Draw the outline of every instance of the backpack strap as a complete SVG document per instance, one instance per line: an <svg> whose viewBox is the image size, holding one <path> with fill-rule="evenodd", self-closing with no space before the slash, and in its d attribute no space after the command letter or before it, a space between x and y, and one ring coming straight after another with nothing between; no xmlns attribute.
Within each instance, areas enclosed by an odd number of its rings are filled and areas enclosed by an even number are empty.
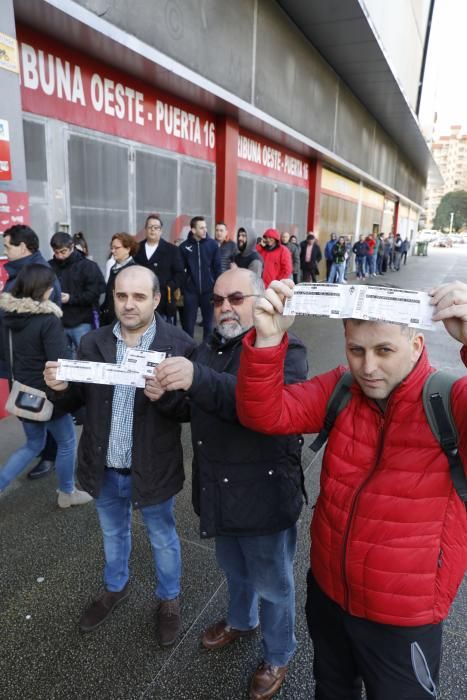
<svg viewBox="0 0 467 700"><path fill-rule="evenodd" d="M449 462L451 477L456 491L463 502L467 504L467 481L461 459L458 452L458 435L451 409L451 393L452 385L460 378L443 371L436 371L428 377L424 385L422 395L424 408L427 419L434 436L438 441Z"/></svg>
<svg viewBox="0 0 467 700"><path fill-rule="evenodd" d="M323 426L314 441L309 447L315 452L318 452L327 440L330 432L338 415L345 407L351 398L350 387L353 382L353 378L350 372L345 372L339 379L328 401L326 409L326 414Z"/></svg>

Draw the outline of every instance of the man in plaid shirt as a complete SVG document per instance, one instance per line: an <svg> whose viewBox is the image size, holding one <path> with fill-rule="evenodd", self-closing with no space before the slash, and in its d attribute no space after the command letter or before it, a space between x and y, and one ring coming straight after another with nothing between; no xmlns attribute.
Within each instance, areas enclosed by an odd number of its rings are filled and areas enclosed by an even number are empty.
<svg viewBox="0 0 467 700"><path fill-rule="evenodd" d="M160 397L156 379L147 379L145 389L122 385L113 386L74 382L69 384L55 378L57 363L47 363L44 375L51 392L51 400L66 411L72 411L81 406L86 406L86 416L78 452L78 477L83 488L94 497L103 535L105 560L103 592L94 599L84 612L79 623L82 632L90 632L103 623L114 608L129 596L129 558L131 550L131 507L140 509L151 543L157 577L155 594L159 601L156 616L156 632L161 646L173 645L181 626L181 619L179 602L181 570L180 545L173 514L174 496L182 488L184 479L180 424L170 417L172 397ZM166 322L155 312L160 300L159 282L153 272L140 266L132 266L117 275L114 294L117 323L89 332L81 341L77 358L81 360L121 364L127 349L156 350L168 356L190 356L195 346L194 341L180 329Z"/></svg>

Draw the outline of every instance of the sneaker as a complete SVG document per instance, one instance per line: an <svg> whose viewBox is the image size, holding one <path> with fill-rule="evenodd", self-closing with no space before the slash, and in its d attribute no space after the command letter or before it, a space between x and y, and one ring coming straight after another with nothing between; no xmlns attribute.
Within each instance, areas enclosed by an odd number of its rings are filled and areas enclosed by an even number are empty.
<svg viewBox="0 0 467 700"><path fill-rule="evenodd" d="M156 632L160 646L171 646L175 641L181 629L181 619L179 597L169 600L161 600L156 611Z"/></svg>
<svg viewBox="0 0 467 700"><path fill-rule="evenodd" d="M117 605L124 601L130 594L129 583L119 592L112 592L105 590L87 607L79 621L79 627L82 632L88 632L92 631L104 622Z"/></svg>
<svg viewBox="0 0 467 700"><path fill-rule="evenodd" d="M58 506L61 508L68 508L71 506L73 506L85 504L93 500L92 496L86 492L76 489L76 487L72 493L66 493L58 490Z"/></svg>
<svg viewBox="0 0 467 700"><path fill-rule="evenodd" d="M55 466L53 461L47 460L42 460L28 473L27 478L32 480L36 480L46 476L53 471Z"/></svg>

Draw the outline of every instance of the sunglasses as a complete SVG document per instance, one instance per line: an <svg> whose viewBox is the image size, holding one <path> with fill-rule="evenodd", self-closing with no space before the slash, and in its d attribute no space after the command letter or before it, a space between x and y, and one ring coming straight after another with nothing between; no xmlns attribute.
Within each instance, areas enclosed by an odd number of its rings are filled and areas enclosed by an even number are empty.
<svg viewBox="0 0 467 700"><path fill-rule="evenodd" d="M228 295L223 296L216 294L212 294L211 299L212 304L216 307L221 307L223 304L226 298L231 306L237 306L242 305L245 299L249 297L257 297L261 295L255 294L251 294L245 295L240 292L235 292Z"/></svg>

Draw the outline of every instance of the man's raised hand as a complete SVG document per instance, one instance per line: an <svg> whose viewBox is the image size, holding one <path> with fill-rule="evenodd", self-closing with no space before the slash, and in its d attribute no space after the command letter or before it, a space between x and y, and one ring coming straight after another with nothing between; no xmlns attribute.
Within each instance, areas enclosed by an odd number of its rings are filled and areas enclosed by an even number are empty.
<svg viewBox="0 0 467 700"><path fill-rule="evenodd" d="M440 286L432 290L430 293L435 310L433 317L433 321L442 321L450 335L464 345L467 345L467 284L457 281Z"/></svg>
<svg viewBox="0 0 467 700"><path fill-rule="evenodd" d="M254 322L256 330L256 347L268 347L278 345L281 341L284 334L294 321L295 316L282 316L286 298L291 297L293 293L294 282L288 278L280 281L276 280L271 283L263 296L260 297L254 309Z"/></svg>

